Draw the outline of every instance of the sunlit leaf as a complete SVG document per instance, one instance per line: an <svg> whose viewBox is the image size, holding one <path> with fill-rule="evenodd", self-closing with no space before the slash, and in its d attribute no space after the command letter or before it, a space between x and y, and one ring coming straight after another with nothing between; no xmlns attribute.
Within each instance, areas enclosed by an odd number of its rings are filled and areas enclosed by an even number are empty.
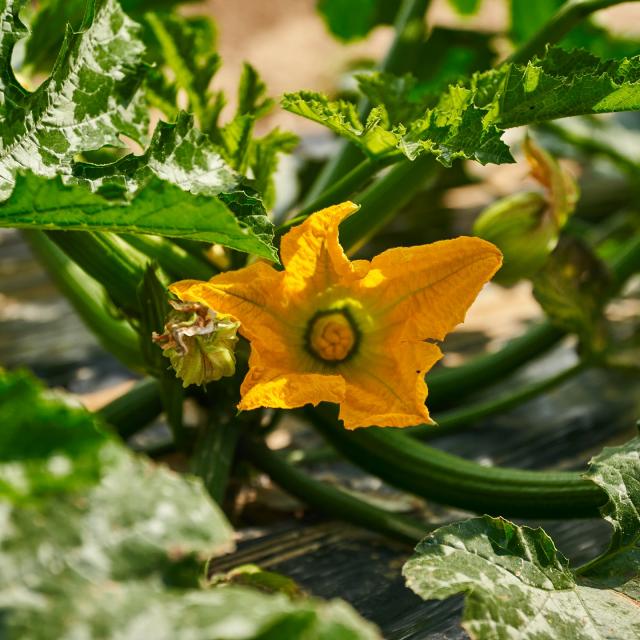
<svg viewBox="0 0 640 640"><path fill-rule="evenodd" d="M59 179L48 180L29 174L18 178L12 197L0 209L0 226L57 230L95 230L142 234L154 234L220 244L275 260L277 256L271 244L273 233L272 226L264 214L254 208L245 216L237 215L219 198L191 194L174 185L152 178L130 203L115 202L93 193L83 186L63 185ZM241 193L243 202L247 202L247 196Z"/></svg>
<svg viewBox="0 0 640 640"><path fill-rule="evenodd" d="M623 445L606 449L592 460L586 476L599 485L610 498L600 511L613 525L614 532L609 549L602 555L574 572L544 530L518 526L504 519L486 516L439 528L424 539L403 569L408 586L424 599L443 599L462 592L466 597L462 625L472 638L486 640L545 639L589 640L593 638L623 640L640 634L640 436Z"/></svg>
<svg viewBox="0 0 640 640"><path fill-rule="evenodd" d="M389 75L367 76L363 83L363 91L376 102L365 122L361 119L354 104L343 101L332 101L322 94L303 92L285 95L282 102L283 108L324 125L338 135L351 141L370 157L377 158L404 155L412 159L423 153L430 153L447 166L456 158L473 158L484 164L510 162L512 158L501 137L505 129L569 116L635 110L640 110L640 56L619 60L603 61L585 51L567 52L559 48L550 48L542 58L535 58L526 65L506 63L493 70L474 74L470 80L451 86L440 95L435 105L422 110L415 83L409 76L393 79ZM395 122L400 116L408 120Z"/></svg>
<svg viewBox="0 0 640 640"><path fill-rule="evenodd" d="M79 33L68 30L51 75L31 94L18 85L10 65L12 51L16 42L25 33L16 16L23 2L19 0L6 0L0 14L3 27L0 37L0 49L3 53L0 69L0 199L10 196L17 170L29 169L40 176L49 178L61 173L68 173L70 163L76 153L108 145L122 146L118 133L124 133L135 139L142 139L146 133L148 113L142 108L140 84L143 78L141 57L144 48L138 37L139 28L122 10L116 0L94 0L88 3L87 17Z"/></svg>

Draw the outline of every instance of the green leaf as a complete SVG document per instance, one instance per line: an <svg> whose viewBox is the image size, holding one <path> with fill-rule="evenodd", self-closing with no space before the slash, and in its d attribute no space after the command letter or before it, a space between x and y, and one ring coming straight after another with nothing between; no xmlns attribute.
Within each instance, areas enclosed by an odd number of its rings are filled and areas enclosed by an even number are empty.
<svg viewBox="0 0 640 640"><path fill-rule="evenodd" d="M338 38L345 41L360 39L366 36L370 30L379 24L392 24L400 4L399 0L318 0L317 7L332 34Z"/></svg>
<svg viewBox="0 0 640 640"><path fill-rule="evenodd" d="M559 48L551 48L542 59L535 58L525 66L508 64L492 71L476 75L473 82L475 90L474 103L479 107L489 110L491 121L501 128L507 128L570 116L636 110L640 110L640 56L618 60L603 61L583 50L565 51Z"/></svg>
<svg viewBox="0 0 640 640"><path fill-rule="evenodd" d="M34 500L63 491L75 490L98 481L101 469L100 450L107 439L91 418L61 396L53 392L42 393L27 374L20 372L10 375L0 370L0 499L23 500Z"/></svg>
<svg viewBox="0 0 640 640"><path fill-rule="evenodd" d="M384 104L390 122L394 125L409 122L421 116L425 112L427 96L418 83L417 79L410 73L400 76L383 72L356 74L359 89L369 100L374 105Z"/></svg>
<svg viewBox="0 0 640 640"><path fill-rule="evenodd" d="M12 622L10 640L27 637L33 640L49 640L53 637L68 640L86 634L92 638L164 638L198 640L226 639L245 640L380 640L381 636L372 624L364 620L347 604L338 600L326 602L316 599L293 601L281 594L269 595L243 587L222 587L209 590L165 589L159 581L131 581L92 585L77 581L69 586L56 602L58 609L45 611L24 609Z"/></svg>
<svg viewBox="0 0 640 640"><path fill-rule="evenodd" d="M280 154L293 152L299 141L297 135L276 129L261 138L254 139L249 162L253 175L255 188L261 195L267 209L271 209L275 202L275 187L273 178L278 166Z"/></svg>
<svg viewBox="0 0 640 640"><path fill-rule="evenodd" d="M234 204L234 198L238 198L243 206L248 202L251 213L236 216L229 207L218 198L190 194L171 184L152 178L130 203L126 204L111 201L91 192L83 186L63 185L60 179L48 180L30 174L18 177L13 195L0 209L0 226L57 230L96 230L160 235L220 244L242 251L251 253L276 261L278 256L272 246L273 227L264 214L255 212L260 201L241 192L230 194L229 201Z"/></svg>
<svg viewBox="0 0 640 640"><path fill-rule="evenodd" d="M255 68L245 62L243 66L238 89L238 98L237 115L251 114L257 119L270 111L274 103L272 99L266 96L266 86L259 76Z"/></svg>
<svg viewBox="0 0 640 640"><path fill-rule="evenodd" d="M509 162L513 160L501 137L504 129L570 116L640 109L640 56L618 60L603 61L585 51L567 52L559 48L550 48L542 59L536 58L526 65L506 63L494 70L475 74L463 85L450 85L431 108L425 108L420 101L431 102L409 75L392 80L390 75L371 75L361 79L363 90L376 104L363 124L353 103L342 101L330 101L326 96L308 91L285 95L282 102L283 108L319 123L352 142L371 158L397 157L401 153L412 159L425 152L433 154L443 164L448 165L456 158L473 158L484 164Z"/></svg>
<svg viewBox="0 0 640 640"><path fill-rule="evenodd" d="M611 588L621 592L636 600L640 600L640 436L623 445L604 449L599 455L592 459L586 476L604 489L610 499L601 509L602 514L613 526L613 535L608 550L601 556L580 570L580 575L590 583L603 588Z"/></svg>
<svg viewBox="0 0 640 640"><path fill-rule="evenodd" d="M339 135L351 141L370 157L376 159L404 155L413 160L424 152L434 154L438 160L448 167L455 158L474 158L483 164L489 162L499 163L513 161L508 149L500 139L501 132L492 125L484 125L483 112L467 102L468 90L451 86L449 93L442 97L441 102L435 109L428 109L421 118L414 120L407 126L401 124L390 126L388 112L383 104L372 109L365 123L360 120L355 105L345 101L330 101L325 95L309 92L301 92L285 95L282 102L283 108L324 125Z"/></svg>
<svg viewBox="0 0 640 640"><path fill-rule="evenodd" d="M219 508L209 499L200 480L181 477L162 466L157 466L135 455L98 430L94 417L59 396L54 397L26 374L0 373L0 410L4 412L0 424L3 440L0 479L10 478L28 493L27 481L34 474L24 472L25 464L40 467L42 477L66 476L66 485L58 484L55 499L24 502L23 497L2 493L0 539L0 636L9 640L28 637L33 640L89 638L190 638L194 640L290 638L294 640L378 640L381 636L346 604L339 601L291 600L283 594L269 595L238 586L199 589L203 560L225 552L232 546L231 529ZM93 452L94 474L89 478L75 460L86 451ZM39 492L39 485L29 485Z"/></svg>
<svg viewBox="0 0 640 640"><path fill-rule="evenodd" d="M553 542L543 530L517 526L503 519L485 516L440 528L425 538L416 548L415 555L404 565L403 572L409 587L424 599L441 599L460 593L466 594L462 625L473 639L493 640L562 638L568 640L590 640L594 638L606 638L620 640L636 637L640 631L640 602L611 589L599 589L581 582L568 568L568 561L555 547Z"/></svg>
<svg viewBox="0 0 640 640"><path fill-rule="evenodd" d="M443 527L430 534L417 546L415 555L404 565L403 573L410 588L425 599L442 599L461 592L466 595L463 626L473 638L508 640L512 638L586 640L597 638L620 640L637 637L640 630L640 436L623 445L605 449L591 461L586 477L598 484L609 496L609 501L601 509L602 514L612 524L614 532L608 551L576 571L570 571L567 559L557 551L551 539L543 530L517 526L501 518L482 517Z"/></svg>
<svg viewBox="0 0 640 640"><path fill-rule="evenodd" d="M31 34L26 43L25 60L37 71L46 70L53 63L60 48L66 27L70 25L72 29L77 31L80 26L87 5L86 0L39 0L37 10L30 26ZM186 0L120 0L120 5L127 14L138 21L146 11L166 11Z"/></svg>
<svg viewBox="0 0 640 640"><path fill-rule="evenodd" d="M116 0L96 0L89 2L85 22L79 32L68 30L51 75L34 92L29 93L17 84L10 66L11 54L16 40L25 33L16 17L23 1L5 0L2 15L4 28L0 37L0 49L3 53L0 69L0 84L4 93L0 110L0 199L7 198L13 187L16 171L28 169L45 178L67 172L74 154L108 145L123 146L117 134L123 133L135 139L143 139L147 128L147 115L141 104L140 82L144 76L141 60L143 46L137 37L139 29L123 12Z"/></svg>
<svg viewBox="0 0 640 640"><path fill-rule="evenodd" d="M220 142L220 146L225 158L234 169L241 173L246 173L250 149L252 142L252 136L255 119L251 114L236 114L236 116L228 123L224 127L220 127L217 132L217 136Z"/></svg>
<svg viewBox="0 0 640 640"><path fill-rule="evenodd" d="M208 88L221 63L220 57L215 50L215 30L212 22L206 17L186 18L170 14L153 12L145 14L144 23L150 33L146 37L152 60L162 68L161 72L152 77L152 82L147 84L151 100L158 104L168 118L174 118L177 107L177 90L182 89L188 98L189 109L196 117L199 125L203 130L208 130L215 125L221 106L222 95L215 93L209 93ZM167 78L166 69L172 73L171 81ZM173 87L172 93L168 87Z"/></svg>

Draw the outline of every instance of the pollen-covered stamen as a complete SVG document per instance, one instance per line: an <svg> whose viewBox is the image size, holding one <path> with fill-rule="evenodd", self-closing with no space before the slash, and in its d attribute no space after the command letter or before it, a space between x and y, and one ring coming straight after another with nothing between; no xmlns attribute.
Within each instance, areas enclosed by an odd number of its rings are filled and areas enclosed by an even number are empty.
<svg viewBox="0 0 640 640"><path fill-rule="evenodd" d="M358 332L353 320L346 309L322 311L311 320L307 334L307 346L312 355L328 363L339 363L349 358L355 351L358 341Z"/></svg>

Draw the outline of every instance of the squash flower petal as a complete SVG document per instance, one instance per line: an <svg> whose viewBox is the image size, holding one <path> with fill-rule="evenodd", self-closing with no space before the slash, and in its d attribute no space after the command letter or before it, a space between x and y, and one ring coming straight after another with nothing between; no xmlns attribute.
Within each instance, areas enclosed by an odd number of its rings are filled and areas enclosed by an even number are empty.
<svg viewBox="0 0 640 640"><path fill-rule="evenodd" d="M424 375L443 356L437 345L463 318L480 290L501 266L502 254L493 244L478 238L463 237L415 247L390 249L370 260L349 261L339 243L339 224L359 207L349 201L314 213L281 239L282 272L261 261L244 268L214 276L209 282L188 280L175 283L169 289L183 301L200 302L217 311L234 316L240 323L239 332L251 342L249 370L241 388L240 409L248 410L260 407L293 408L326 401L340 404L340 417L348 430L373 425L401 427L431 422L426 405L427 391Z"/></svg>

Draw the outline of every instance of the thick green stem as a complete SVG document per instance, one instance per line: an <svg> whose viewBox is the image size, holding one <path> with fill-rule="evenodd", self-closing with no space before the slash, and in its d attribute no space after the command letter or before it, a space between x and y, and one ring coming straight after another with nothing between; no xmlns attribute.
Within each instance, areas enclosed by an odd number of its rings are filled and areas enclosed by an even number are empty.
<svg viewBox="0 0 640 640"><path fill-rule="evenodd" d="M56 231L46 233L61 249L89 275L97 280L107 291L116 304L127 314L139 315L137 288L143 277L145 261L138 252L113 233L74 231Z"/></svg>
<svg viewBox="0 0 640 640"><path fill-rule="evenodd" d="M256 467L265 473L284 490L311 506L326 514L412 544L423 538L429 530L428 526L404 516L393 514L365 502L345 492L314 479L288 463L280 456L268 449L262 441L257 439L248 439L243 442L243 450Z"/></svg>
<svg viewBox="0 0 640 640"><path fill-rule="evenodd" d="M192 460L192 472L201 477L210 495L217 503L222 504L235 454L236 448L241 431L241 426L235 421L224 418L218 419L215 414L210 413L207 423L202 427L194 448L194 454Z"/></svg>
<svg viewBox="0 0 640 640"><path fill-rule="evenodd" d="M508 517L556 518L598 517L600 507L608 500L604 491L594 483L584 479L578 473L564 472L533 471L484 466L422 444L394 429L369 428L349 432L334 420L314 409L304 411L315 426L346 458L389 483L409 492L437 502L472 511Z"/></svg>
<svg viewBox="0 0 640 640"><path fill-rule="evenodd" d="M314 212L334 204L340 203L351 197L365 183L390 161L382 160L366 159L361 162L346 175L324 191L320 196L301 209L294 218L287 221L278 227L277 234L282 235L291 227L301 223L307 217Z"/></svg>
<svg viewBox="0 0 640 640"><path fill-rule="evenodd" d="M559 41L573 28L594 12L629 1L630 0L568 0L558 10L546 24L525 43L516 50L507 61L519 63L525 63L535 56L543 53L547 44L553 44Z"/></svg>
<svg viewBox="0 0 640 640"><path fill-rule="evenodd" d="M404 160L390 169L388 173L375 182L361 194L354 199L362 208L342 223L340 230L341 242L349 254L355 252L391 220L395 217L397 211L413 198L418 191L425 187L425 183L436 175L438 168L437 162L432 156L424 155L413 161Z"/></svg>
<svg viewBox="0 0 640 640"><path fill-rule="evenodd" d="M139 432L144 428L160 414L163 408L158 381L153 378L145 378L136 383L129 391L114 400L97 412L99 417L117 430L118 434L125 440Z"/></svg>
<svg viewBox="0 0 640 640"><path fill-rule="evenodd" d="M424 17L430 4L430 0L403 0L397 14L395 25L395 37L387 55L381 64L379 69L392 73L404 73L411 70L415 64L419 49L423 42L425 36L426 26ZM343 141L340 148L339 152L328 161L305 198L303 205L306 208L342 177L350 172L354 166L362 159L362 153L351 143ZM359 106L360 114L366 114L370 105L366 100L362 100Z"/></svg>
<svg viewBox="0 0 640 640"><path fill-rule="evenodd" d="M456 432L486 417L507 411L528 401L558 386L575 376L586 368L586 363L580 362L579 363L554 375L519 388L514 392L509 393L482 403L450 411L437 418L437 426L422 425L405 429L405 433L426 440Z"/></svg>
<svg viewBox="0 0 640 640"><path fill-rule="evenodd" d="M216 272L213 266L206 263L204 259L200 259L192 255L183 248L169 239L156 236L127 234L122 236L123 240L137 250L155 261L171 278L176 280L189 278L203 280L209 280Z"/></svg>
<svg viewBox="0 0 640 640"><path fill-rule="evenodd" d="M140 351L137 334L127 321L116 317L107 310L110 305L107 293L103 286L84 271L41 231L25 230L23 234L34 252L46 269L58 288L69 301L81 318L97 337L105 348L130 368L138 368L142 367L142 355Z"/></svg>
<svg viewBox="0 0 640 640"><path fill-rule="evenodd" d="M610 267L613 278L612 289L610 293L611 297L616 294L629 277L640 271L640 234L636 234L630 241L622 245L619 252L611 262Z"/></svg>
<svg viewBox="0 0 640 640"><path fill-rule="evenodd" d="M475 392L492 385L504 378L525 363L543 354L558 343L567 333L546 321L535 326L522 335L510 341L498 351L476 357L461 366L437 371L427 376L429 391L429 405L432 409L449 407L453 404L459 404L461 399Z"/></svg>

